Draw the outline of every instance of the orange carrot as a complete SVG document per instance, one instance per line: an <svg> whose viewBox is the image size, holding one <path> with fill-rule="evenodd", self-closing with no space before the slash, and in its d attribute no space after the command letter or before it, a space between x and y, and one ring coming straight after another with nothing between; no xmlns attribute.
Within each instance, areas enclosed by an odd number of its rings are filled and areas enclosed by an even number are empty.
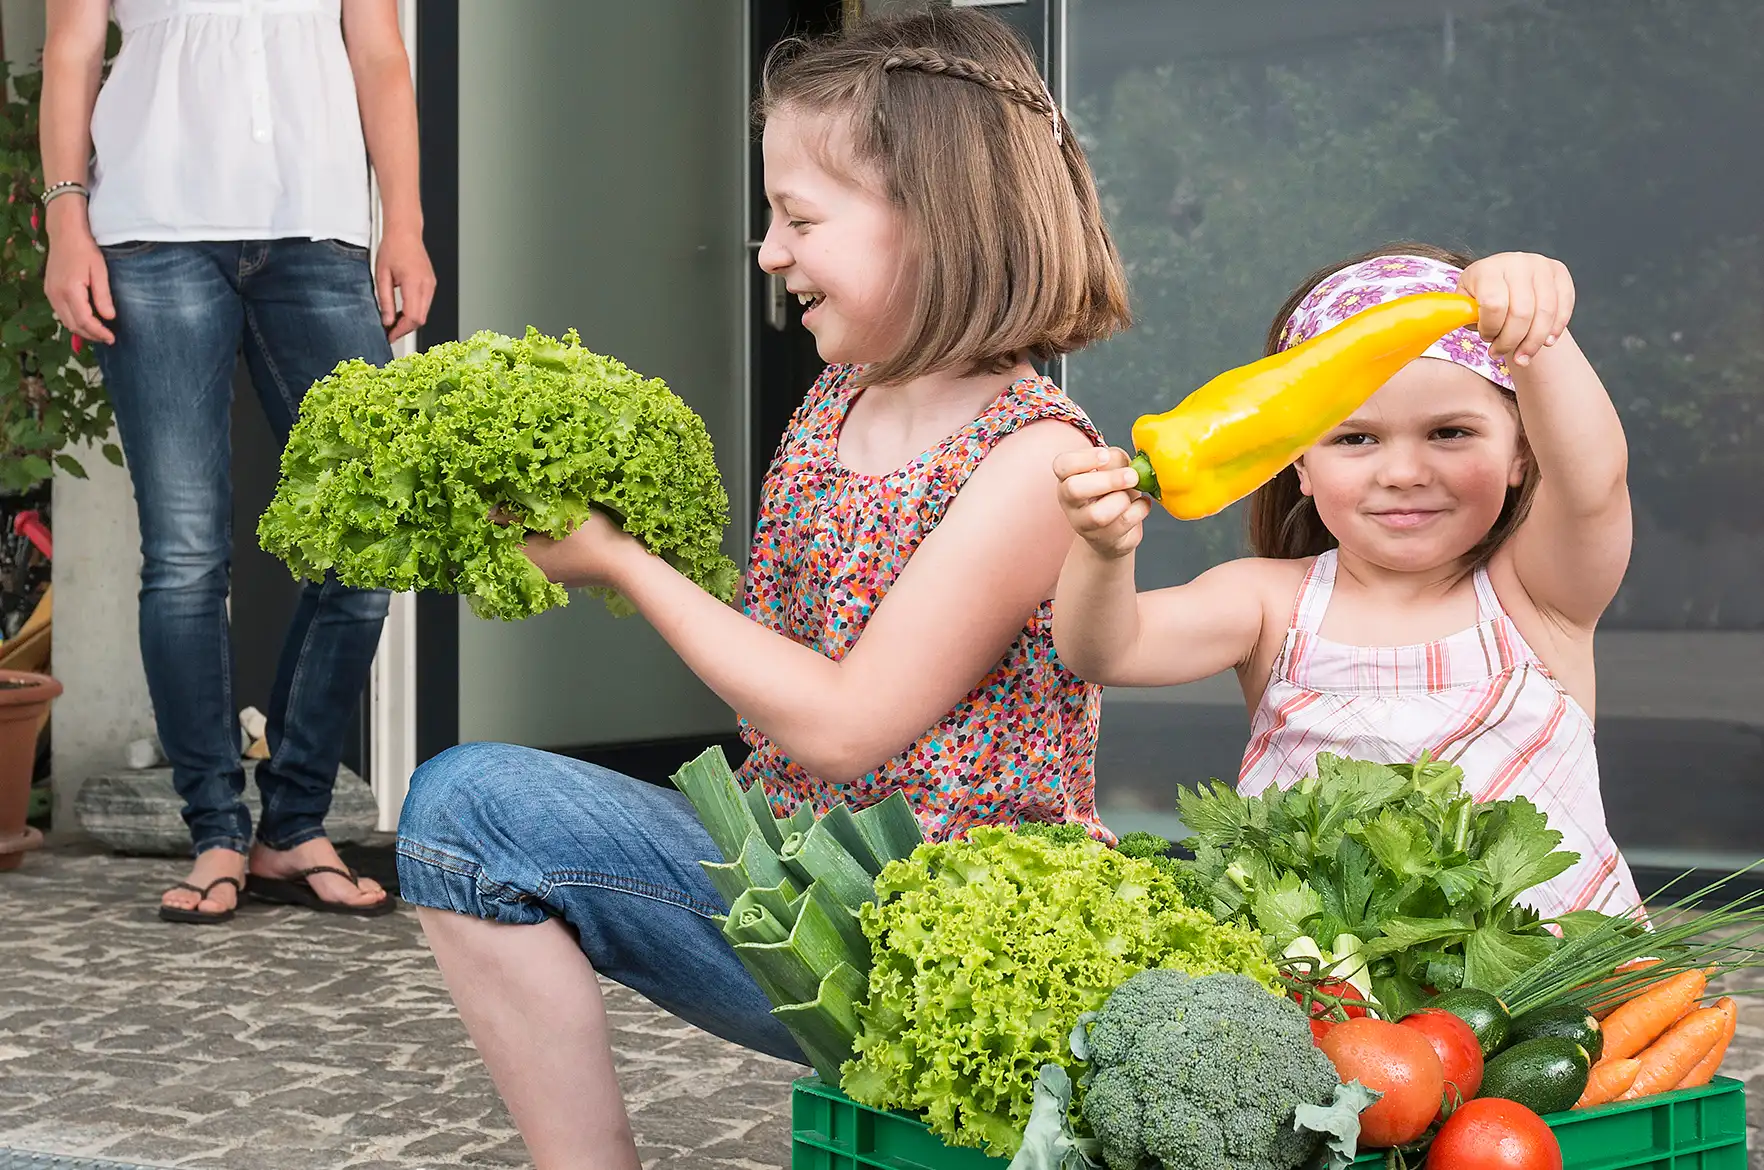
<svg viewBox="0 0 1764 1170"><path fill-rule="evenodd" d="M1618 1099L1629 1100L1673 1089L1711 1051L1726 1029L1728 1016L1722 1009L1711 1007L1693 1012L1671 1028L1637 1057L1641 1067L1632 1085Z"/></svg>
<svg viewBox="0 0 1764 1170"><path fill-rule="evenodd" d="M1702 971L1693 969L1681 973L1652 986L1611 1013L1602 1023L1604 1059L1620 1059L1635 1056L1662 1036L1702 994L1706 986L1706 976Z"/></svg>
<svg viewBox="0 0 1764 1170"><path fill-rule="evenodd" d="M1602 1020L1618 1007L1639 992L1632 990L1624 990L1594 1002L1590 1010L1595 1017ZM1615 968L1612 977L1600 983L1605 984L1615 981L1615 977L1652 967L1661 961L1657 958L1642 958L1625 963Z"/></svg>
<svg viewBox="0 0 1764 1170"><path fill-rule="evenodd" d="M1717 1071L1735 1034L1737 1025L1737 1002L1731 997L1721 997L1714 1006L1725 1013L1725 1026L1718 1040L1708 1053L1675 1087L1680 1088L1690 1088L1707 1084Z"/></svg>
<svg viewBox="0 0 1764 1170"><path fill-rule="evenodd" d="M1602 1059L1591 1070L1585 1090L1573 1108L1585 1108L1610 1102L1632 1086L1641 1068L1641 1062L1633 1058L1611 1060Z"/></svg>

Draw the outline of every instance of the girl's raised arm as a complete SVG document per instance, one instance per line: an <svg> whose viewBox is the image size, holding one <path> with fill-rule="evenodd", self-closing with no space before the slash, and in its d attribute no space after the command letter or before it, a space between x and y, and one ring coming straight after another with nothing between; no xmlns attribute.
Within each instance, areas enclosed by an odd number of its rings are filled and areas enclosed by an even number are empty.
<svg viewBox="0 0 1764 1170"><path fill-rule="evenodd" d="M1461 284L1483 307L1479 328L1495 354L1507 356L1527 440L1541 476L1527 517L1490 565L1498 573L1503 559L1532 603L1573 627L1590 631L1615 595L1628 565L1632 541L1632 517L1627 481L1627 445L1618 415L1596 372L1565 328L1574 308L1574 286L1567 270L1559 261L1528 254L1510 253L1488 257L1465 269Z"/></svg>
<svg viewBox="0 0 1764 1170"><path fill-rule="evenodd" d="M1138 478L1124 451L1113 449L1063 454L1054 466L1060 481L1060 500L1071 525L1083 539L1074 541L1060 577L1054 611L1055 644L1062 661L1085 680L1105 686L1162 686L1193 682L1252 660L1263 627L1262 580L1255 561L1236 561L1215 567L1186 585L1140 594L1135 588L1133 552L1140 542L1151 499L1130 490Z"/></svg>
<svg viewBox="0 0 1764 1170"><path fill-rule="evenodd" d="M700 678L792 758L822 780L838 784L866 775L909 746L955 706L1005 655L1039 605L1051 595L1072 535L1048 481L1048 466L1058 453L1089 447L1080 431L1062 422L1044 420L1001 440L984 459L878 605L850 653L836 662L724 606L598 515L564 541L530 540L527 553L548 576L566 584L607 584L629 599Z"/></svg>

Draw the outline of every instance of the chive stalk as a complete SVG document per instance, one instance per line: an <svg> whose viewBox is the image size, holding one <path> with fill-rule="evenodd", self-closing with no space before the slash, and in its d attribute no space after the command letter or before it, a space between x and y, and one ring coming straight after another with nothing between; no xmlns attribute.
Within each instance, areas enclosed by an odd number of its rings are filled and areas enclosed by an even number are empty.
<svg viewBox="0 0 1764 1170"><path fill-rule="evenodd" d="M814 900L834 930L843 941L846 961L866 975L871 966L871 948L855 912L840 903L817 882L790 903L785 916L794 922L800 916L807 900Z"/></svg>
<svg viewBox="0 0 1764 1170"><path fill-rule="evenodd" d="M903 793L896 791L883 801L866 807L853 815L853 819L875 857L882 863L908 857L923 841L922 831L917 819Z"/></svg>
<svg viewBox="0 0 1764 1170"><path fill-rule="evenodd" d="M787 882L794 891L799 891L808 883L806 877L799 881L765 842L755 827L732 863L700 862L710 882L730 906L750 887L776 887Z"/></svg>
<svg viewBox="0 0 1764 1170"><path fill-rule="evenodd" d="M1718 879L1656 911L1644 927L1640 907L1606 918L1585 933L1568 939L1497 993L1514 1016L1548 1005L1567 1002L1622 1002L1686 970L1712 970L1712 976L1764 965L1760 949L1749 943L1764 934L1764 890L1749 891L1705 912L1696 907L1763 862ZM1619 974L1616 968L1641 958L1659 958L1655 965ZM1743 989L1733 994L1753 993L1764 989ZM1679 883L1685 874L1661 891Z"/></svg>
<svg viewBox="0 0 1764 1170"><path fill-rule="evenodd" d="M842 904L853 909L875 899L875 889L870 874L836 841L824 818L801 837L801 845L796 855L796 862L816 884L822 885Z"/></svg>
<svg viewBox="0 0 1764 1170"><path fill-rule="evenodd" d="M783 836L777 821L771 811L763 785L756 780L744 794L744 801L751 816L765 841L774 852L781 848Z"/></svg>
<svg viewBox="0 0 1764 1170"><path fill-rule="evenodd" d="M877 858L867 839L860 830L856 820L848 806L842 804L834 806L817 822L837 843L872 879L880 874L883 862Z"/></svg>
<svg viewBox="0 0 1764 1170"><path fill-rule="evenodd" d="M721 923L725 937L824 1080L836 1085L860 1029L857 1010L865 1002L872 955L857 915L859 907L876 899L874 880L889 862L909 856L923 840L919 824L904 795L898 793L855 813L841 803L818 819L812 805L801 803L789 817L775 818L761 782L742 789L719 749L709 749L675 774L675 783L693 805L723 860L701 862L709 880L731 909Z"/></svg>
<svg viewBox="0 0 1764 1170"><path fill-rule="evenodd" d="M747 943L770 944L788 941L791 923L787 904L784 916L777 914L756 895L757 887L746 891L732 903L722 931L732 944Z"/></svg>

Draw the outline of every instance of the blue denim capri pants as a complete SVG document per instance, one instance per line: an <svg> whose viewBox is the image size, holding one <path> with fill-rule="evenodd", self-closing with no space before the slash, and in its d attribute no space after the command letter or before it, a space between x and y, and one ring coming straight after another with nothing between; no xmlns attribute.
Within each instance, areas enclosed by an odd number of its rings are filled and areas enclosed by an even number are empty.
<svg viewBox="0 0 1764 1170"><path fill-rule="evenodd" d="M675 1016L738 1045L797 1063L807 1063L788 1031L770 1013L770 1003L734 954L715 920L726 908L699 864L723 858L683 794L567 757L511 744L473 743L450 748L417 769L401 814L397 846L400 895L413 904L510 924L536 924L553 917L567 924L595 971L639 993Z"/></svg>

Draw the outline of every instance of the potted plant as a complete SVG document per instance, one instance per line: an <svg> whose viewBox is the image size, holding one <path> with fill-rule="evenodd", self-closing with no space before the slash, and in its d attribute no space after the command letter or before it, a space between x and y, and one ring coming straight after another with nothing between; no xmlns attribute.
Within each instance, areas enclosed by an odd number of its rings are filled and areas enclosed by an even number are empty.
<svg viewBox="0 0 1764 1170"><path fill-rule="evenodd" d="M37 740L47 720L50 703L62 692L61 683L49 675L20 671L0 670L0 872L19 867L24 853L42 844L41 832L27 824Z"/></svg>
<svg viewBox="0 0 1764 1170"><path fill-rule="evenodd" d="M42 843L42 834L30 824L33 793L50 703L63 689L59 682L45 673L49 660L52 596L46 580L52 551L51 536L35 513L27 510L14 517L9 529L17 529L18 539L0 555L0 573L4 574L0 632L6 639L0 643L0 872L18 867L24 853ZM22 623L14 622L14 599L30 606Z"/></svg>
<svg viewBox="0 0 1764 1170"><path fill-rule="evenodd" d="M8 196L0 214L0 424L0 492L23 493L51 477L56 466L82 479L86 469L66 448L73 444L100 443L104 457L121 466L121 452L109 439L113 421L91 348L59 325L44 290L43 275L47 252L39 194L44 186L37 128L42 75L35 71L13 75L0 60L0 83L9 80L0 103L0 187Z"/></svg>

